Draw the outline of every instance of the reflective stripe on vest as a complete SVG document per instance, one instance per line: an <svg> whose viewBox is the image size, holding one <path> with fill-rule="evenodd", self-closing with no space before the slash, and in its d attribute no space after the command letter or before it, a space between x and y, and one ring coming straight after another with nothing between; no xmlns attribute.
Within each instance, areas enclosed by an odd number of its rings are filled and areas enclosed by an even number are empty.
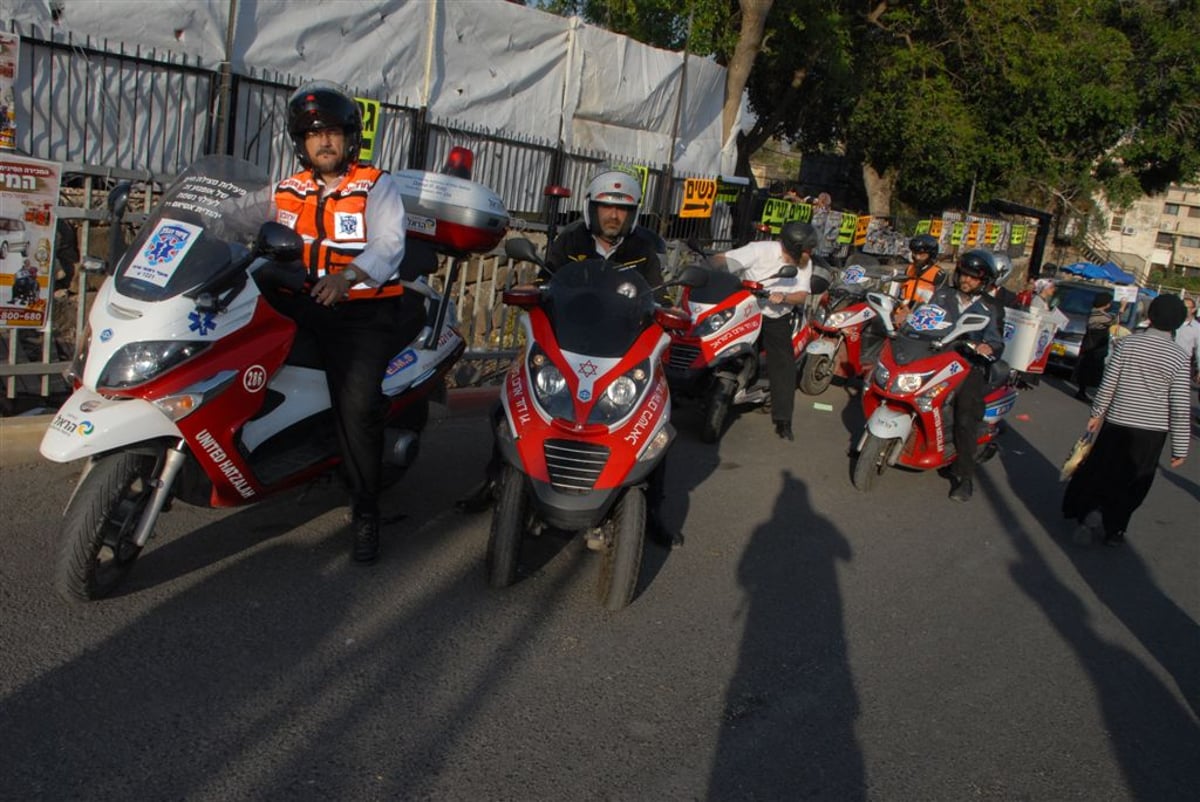
<svg viewBox="0 0 1200 802"><path fill-rule="evenodd" d="M303 237L306 247L304 261L308 269L310 281L315 282L325 275L337 273L346 268L367 245L366 207L368 194L383 173L380 169L354 163L334 192L327 195L311 170L298 173L280 182L276 188L277 221L292 228ZM394 279L378 287L369 287L361 282L347 293L350 300L379 298L403 294L403 287Z"/></svg>

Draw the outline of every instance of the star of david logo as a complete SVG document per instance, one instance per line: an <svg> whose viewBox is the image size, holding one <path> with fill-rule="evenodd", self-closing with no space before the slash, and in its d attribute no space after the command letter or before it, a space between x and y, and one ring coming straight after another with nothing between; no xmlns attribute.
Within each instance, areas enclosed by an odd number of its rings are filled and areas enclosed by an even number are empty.
<svg viewBox="0 0 1200 802"><path fill-rule="evenodd" d="M591 360L585 362L580 364L578 371L581 376L586 377L591 377L596 375L598 371L598 366L594 364Z"/></svg>
<svg viewBox="0 0 1200 802"><path fill-rule="evenodd" d="M209 331L214 330L216 326L213 313L209 312L202 313L198 311L192 311L189 315L190 324L189 329L196 332L201 335L206 335Z"/></svg>

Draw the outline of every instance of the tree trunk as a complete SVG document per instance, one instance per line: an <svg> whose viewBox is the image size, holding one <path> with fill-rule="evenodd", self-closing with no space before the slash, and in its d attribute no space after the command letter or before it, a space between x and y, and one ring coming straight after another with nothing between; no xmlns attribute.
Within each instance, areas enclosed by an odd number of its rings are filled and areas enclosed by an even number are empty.
<svg viewBox="0 0 1200 802"><path fill-rule="evenodd" d="M871 164L863 164L863 178L868 200L868 213L874 217L890 217L892 208L892 200L898 177L897 171L893 168L888 168L881 175Z"/></svg>
<svg viewBox="0 0 1200 802"><path fill-rule="evenodd" d="M755 60L762 44L767 19L773 0L740 0L742 17L738 41L728 64L722 119L722 142L728 142L741 102L742 96Z"/></svg>

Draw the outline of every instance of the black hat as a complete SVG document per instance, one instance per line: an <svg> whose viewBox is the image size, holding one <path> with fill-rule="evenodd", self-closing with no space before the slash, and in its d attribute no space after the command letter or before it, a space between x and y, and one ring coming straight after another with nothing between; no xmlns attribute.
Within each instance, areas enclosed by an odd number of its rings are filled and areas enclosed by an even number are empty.
<svg viewBox="0 0 1200 802"><path fill-rule="evenodd" d="M1176 295L1165 294L1157 296L1150 304L1148 310L1150 324L1153 328L1172 333L1182 325L1187 316L1187 310L1183 300Z"/></svg>

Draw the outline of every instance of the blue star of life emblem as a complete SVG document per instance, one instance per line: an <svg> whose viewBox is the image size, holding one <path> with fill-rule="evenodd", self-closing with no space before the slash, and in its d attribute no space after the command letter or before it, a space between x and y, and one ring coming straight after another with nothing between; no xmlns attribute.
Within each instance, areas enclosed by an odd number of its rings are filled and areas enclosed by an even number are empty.
<svg viewBox="0 0 1200 802"><path fill-rule="evenodd" d="M155 266L172 261L181 248L187 243L191 236L191 232L183 227L170 225L162 225L153 235L147 244L143 254L150 266Z"/></svg>
<svg viewBox="0 0 1200 802"><path fill-rule="evenodd" d="M216 326L213 312L207 312L191 311L189 315L190 324L189 329L203 336L207 334L210 330L215 330Z"/></svg>
<svg viewBox="0 0 1200 802"><path fill-rule="evenodd" d="M340 233L344 235L353 235L357 233L358 226L356 217L345 215L339 218L338 222Z"/></svg>

